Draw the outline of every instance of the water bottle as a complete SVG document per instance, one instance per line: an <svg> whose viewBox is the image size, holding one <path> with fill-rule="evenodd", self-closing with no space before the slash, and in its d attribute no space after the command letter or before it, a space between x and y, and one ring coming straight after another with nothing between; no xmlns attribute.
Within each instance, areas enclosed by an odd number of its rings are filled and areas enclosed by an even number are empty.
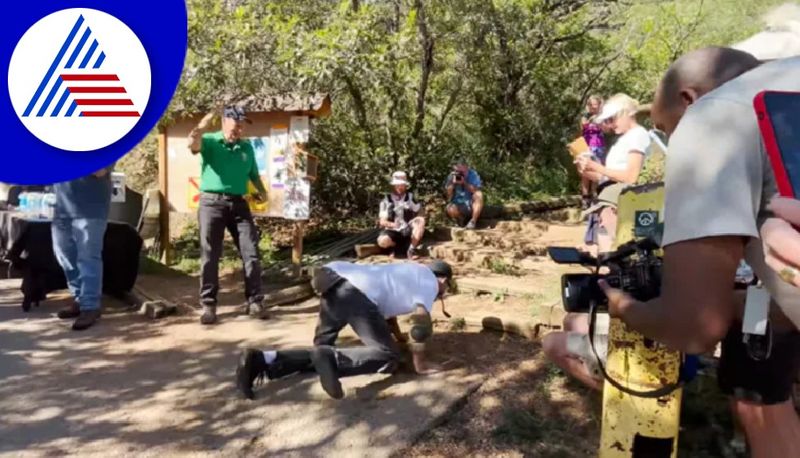
<svg viewBox="0 0 800 458"><path fill-rule="evenodd" d="M45 215L47 218L52 220L54 218L54 214L56 201L56 197L54 193L51 192L46 194L44 199L45 207Z"/></svg>
<svg viewBox="0 0 800 458"><path fill-rule="evenodd" d="M29 193L28 200L28 204L30 217L36 219L40 218L41 214L41 209L42 197L41 193L37 192Z"/></svg>
<svg viewBox="0 0 800 458"><path fill-rule="evenodd" d="M26 192L22 192L19 196L19 204L18 208L21 213L23 213L23 215L27 216L28 210L28 193Z"/></svg>

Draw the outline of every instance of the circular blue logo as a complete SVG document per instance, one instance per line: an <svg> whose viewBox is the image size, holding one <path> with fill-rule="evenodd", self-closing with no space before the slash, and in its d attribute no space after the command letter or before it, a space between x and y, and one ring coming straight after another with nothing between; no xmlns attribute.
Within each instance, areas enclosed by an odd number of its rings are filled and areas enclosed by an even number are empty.
<svg viewBox="0 0 800 458"><path fill-rule="evenodd" d="M187 21L186 6L184 0L140 0L136 2L95 1L69 1L17 4L11 20L1 31L0 56L9 81L0 109L1 120L8 139L0 152L0 181L18 184L48 184L82 177L110 164L131 150L153 129L168 106L180 79L187 47Z"/></svg>

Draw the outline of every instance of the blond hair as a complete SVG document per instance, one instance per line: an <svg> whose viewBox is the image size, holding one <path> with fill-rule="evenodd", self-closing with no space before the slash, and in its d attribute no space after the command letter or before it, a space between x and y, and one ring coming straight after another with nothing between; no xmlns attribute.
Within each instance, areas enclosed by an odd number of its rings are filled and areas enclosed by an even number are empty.
<svg viewBox="0 0 800 458"><path fill-rule="evenodd" d="M606 100L606 105L616 105L620 107L619 111L617 112L616 116L623 116L632 117L636 115L640 108L639 102L628 95L623 93L618 93Z"/></svg>

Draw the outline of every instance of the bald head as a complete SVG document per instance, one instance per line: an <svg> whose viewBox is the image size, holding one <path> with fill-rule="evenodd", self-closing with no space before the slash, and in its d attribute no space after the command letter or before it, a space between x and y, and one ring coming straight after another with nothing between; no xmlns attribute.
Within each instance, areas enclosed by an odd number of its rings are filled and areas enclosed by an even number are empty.
<svg viewBox="0 0 800 458"><path fill-rule="evenodd" d="M687 53L674 62L666 72L656 91L652 112L653 121L657 128L671 134L688 106L707 93L759 65L759 61L753 55L735 49L718 47L708 47Z"/></svg>

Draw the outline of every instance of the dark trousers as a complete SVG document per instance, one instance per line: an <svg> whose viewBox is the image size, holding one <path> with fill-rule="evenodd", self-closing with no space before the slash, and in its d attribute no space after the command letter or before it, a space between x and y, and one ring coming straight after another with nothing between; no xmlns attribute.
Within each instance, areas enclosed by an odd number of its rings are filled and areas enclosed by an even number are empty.
<svg viewBox="0 0 800 458"><path fill-rule="evenodd" d="M245 295L248 302L257 302L263 298L260 259L258 247L259 235L247 203L242 197L221 194L203 193L200 198L199 207L199 219L201 250L201 279L200 300L203 305L216 305L219 288L219 262L222 254L224 231L228 230L232 237L243 262L245 282Z"/></svg>
<svg viewBox="0 0 800 458"><path fill-rule="evenodd" d="M350 325L365 345L356 347L335 348L339 376L343 377L366 374L394 372L400 358L400 352L387 323L375 304L356 288L346 280L334 281L334 285L321 296L319 317L314 339L314 346L334 346L339 333L346 325ZM270 378L277 378L297 372L313 371L308 350L278 351L276 360L270 369ZM330 270L329 275L337 275Z"/></svg>

